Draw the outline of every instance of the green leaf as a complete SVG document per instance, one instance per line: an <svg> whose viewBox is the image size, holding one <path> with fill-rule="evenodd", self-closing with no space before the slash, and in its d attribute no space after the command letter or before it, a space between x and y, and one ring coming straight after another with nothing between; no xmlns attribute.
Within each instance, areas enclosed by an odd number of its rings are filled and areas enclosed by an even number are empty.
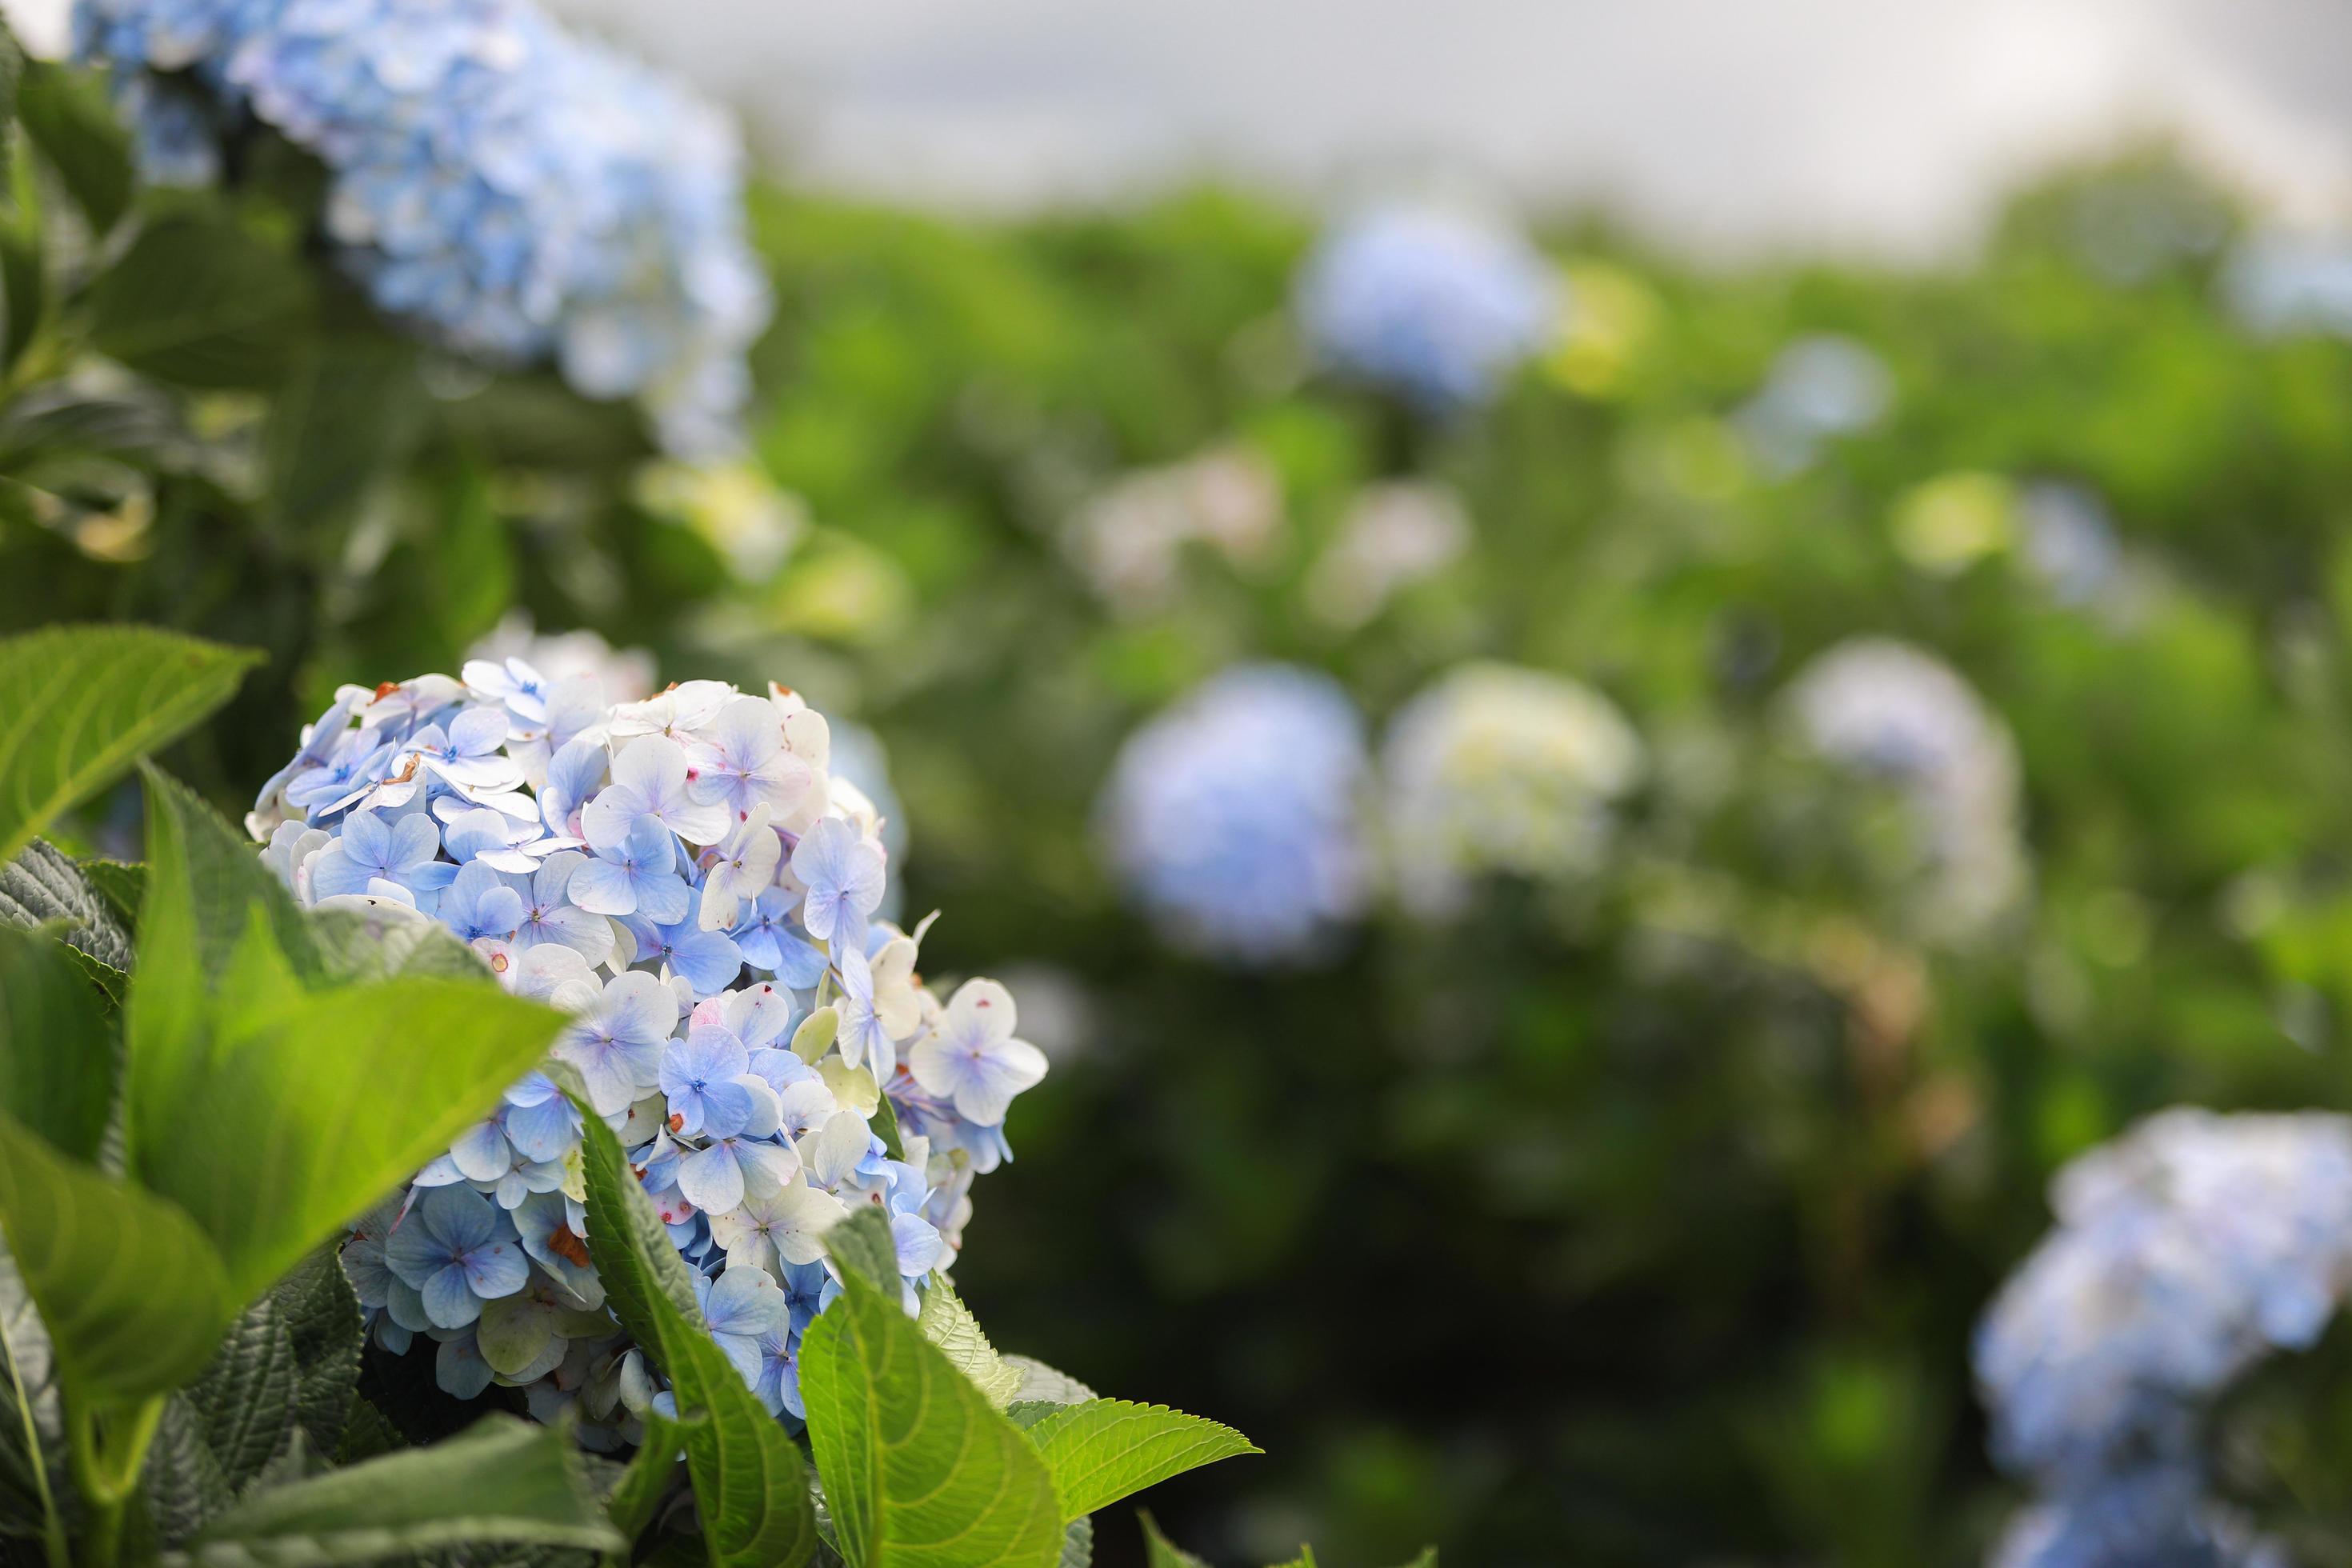
<svg viewBox="0 0 2352 1568"><path fill-rule="evenodd" d="M184 786L151 766L143 770L149 859L140 918L141 961L127 1011L130 1113L135 1144L141 1086L166 1077L163 1094L148 1107L160 1135L172 1126L178 1066L200 1073L210 1045L211 990L226 971L253 910L264 912L279 951L300 977L321 973L311 928L289 892L261 862L253 847Z"/></svg>
<svg viewBox="0 0 2352 1568"><path fill-rule="evenodd" d="M688 1419L683 1439L711 1563L721 1568L796 1568L814 1552L817 1538L807 1476L798 1448L778 1422L766 1413L702 1323L683 1264L608 1125L584 1107L583 1171L589 1212L588 1245L614 1313L669 1374L680 1413Z"/></svg>
<svg viewBox="0 0 2352 1568"><path fill-rule="evenodd" d="M855 1273L896 1298L900 1284L896 1247L888 1222L877 1206L860 1205L825 1234L825 1245L832 1258L844 1274Z"/></svg>
<svg viewBox="0 0 2352 1568"><path fill-rule="evenodd" d="M143 893L145 870L144 865L101 858L88 858L76 863L86 884L100 895L110 911L126 931L137 919Z"/></svg>
<svg viewBox="0 0 2352 1568"><path fill-rule="evenodd" d="M924 1335L982 1391L991 1404L1001 1409L1012 1403L1023 1384L1023 1374L995 1352L975 1319L943 1276L935 1274L926 1289L916 1324Z"/></svg>
<svg viewBox="0 0 2352 1568"><path fill-rule="evenodd" d="M419 423L415 355L405 346L379 335L306 340L283 386L274 395L264 436L265 478L261 491L278 532L307 548L312 559L324 563L335 559L344 535L343 523L415 432Z"/></svg>
<svg viewBox="0 0 2352 1568"><path fill-rule="evenodd" d="M65 946L50 936L0 924L0 1110L43 1135L64 1154L84 1161L94 1161L108 1124L115 1078L115 1043L100 999Z"/></svg>
<svg viewBox="0 0 2352 1568"><path fill-rule="evenodd" d="M310 912L310 933L325 973L338 981L386 980L404 975L449 977L490 985L495 981L478 955L440 922L376 909L365 912L341 909Z"/></svg>
<svg viewBox="0 0 2352 1568"><path fill-rule="evenodd" d="M1021 1383L1014 1394L1015 1402L1042 1402L1056 1405L1074 1405L1098 1398L1097 1392L1083 1383L1035 1359L1014 1353L1004 1356L1005 1364L1021 1374Z"/></svg>
<svg viewBox="0 0 2352 1568"><path fill-rule="evenodd" d="M568 1432L494 1415L456 1437L429 1448L407 1450L258 1493L211 1521L182 1553L166 1554L163 1563L226 1568L268 1563L281 1568L373 1563L453 1547L500 1544L612 1551L623 1544L594 1503Z"/></svg>
<svg viewBox="0 0 2352 1568"><path fill-rule="evenodd" d="M235 1500L235 1491L206 1438L205 1421L186 1396L173 1394L166 1403L141 1478L149 1522L156 1549L179 1545Z"/></svg>
<svg viewBox="0 0 2352 1568"><path fill-rule="evenodd" d="M1046 1461L1066 1520L1082 1516L1185 1471L1228 1458L1262 1452L1238 1433L1217 1423L1166 1408L1117 1400L1097 1400L1063 1407L1029 1429L1028 1436Z"/></svg>
<svg viewBox="0 0 2352 1568"><path fill-rule="evenodd" d="M215 1243L238 1295L258 1291L349 1218L399 1184L497 1102L502 1090L536 1063L565 1022L563 1015L488 985L439 978L409 978L316 993L246 978L270 939L257 926L239 951L238 984L228 989L205 1037L158 1043L137 1034L129 1073L132 1163L146 1185L178 1204ZM144 993L149 969L142 964L133 1006Z"/></svg>
<svg viewBox="0 0 2352 1568"><path fill-rule="evenodd" d="M1065 1523L1045 1462L1022 1433L905 1317L895 1288L877 1287L862 1269L844 1265L843 1294L808 1330L802 1350L802 1378L811 1440L844 1554L854 1568L1051 1568L1060 1558Z"/></svg>
<svg viewBox="0 0 2352 1568"><path fill-rule="evenodd" d="M41 323L48 300L47 274L37 235L21 224L0 228L0 368L14 368L30 345Z"/></svg>
<svg viewBox="0 0 2352 1568"><path fill-rule="evenodd" d="M0 1508L27 1533L41 1533L53 1520L60 1526L72 1487L67 1468L68 1441L57 1366L49 1339L11 1254L0 1245Z"/></svg>
<svg viewBox="0 0 2352 1568"><path fill-rule="evenodd" d="M81 1397L133 1401L178 1387L206 1365L235 1308L219 1257L187 1215L173 1205L65 1158L10 1118L0 1114L0 1226L47 1330L67 1384Z"/></svg>
<svg viewBox="0 0 2352 1568"><path fill-rule="evenodd" d="M11 859L57 816L125 772L139 756L171 742L225 702L260 656L136 626L57 626L0 641L0 860Z"/></svg>
<svg viewBox="0 0 2352 1568"><path fill-rule="evenodd" d="M1091 1517L1082 1517L1067 1524L1065 1531L1058 1568L1091 1568L1094 1534Z"/></svg>
<svg viewBox="0 0 2352 1568"><path fill-rule="evenodd" d="M1145 1536L1147 1554L1147 1568L1211 1568L1205 1561L1175 1546L1165 1538L1149 1511L1139 1510L1138 1518Z"/></svg>
<svg viewBox="0 0 2352 1568"><path fill-rule="evenodd" d="M903 1161L906 1157L894 1106L887 1092L878 1095L875 1113L869 1120L873 1131L882 1141L885 1152L889 1159Z"/></svg>
<svg viewBox="0 0 2352 1568"><path fill-rule="evenodd" d="M607 1516L625 1542L634 1543L652 1522L674 1480L687 1423L673 1421L650 1408L642 1415L644 1432L637 1454L631 1459L605 1503Z"/></svg>
<svg viewBox="0 0 2352 1568"><path fill-rule="evenodd" d="M1318 1568L1312 1547L1302 1543L1299 1556L1281 1564L1273 1565L1273 1568Z"/></svg>
<svg viewBox="0 0 2352 1568"><path fill-rule="evenodd" d="M151 221L112 267L94 279L86 294L92 347L124 365L163 380L197 387L268 387L281 376L312 310L310 279L294 258L227 216L186 210Z"/></svg>
<svg viewBox="0 0 2352 1568"><path fill-rule="evenodd" d="M294 1427L298 1374L291 1336L273 1300L266 1297L246 1309L230 1325L211 1364L184 1393L199 1421L205 1443L232 1489L245 1489L282 1448Z"/></svg>
<svg viewBox="0 0 2352 1568"><path fill-rule="evenodd" d="M288 1328L299 1376L294 1412L315 1453L331 1456L339 1453L356 1393L366 1326L361 1304L332 1246L318 1249L272 1286L269 1296Z"/></svg>
<svg viewBox="0 0 2352 1568"><path fill-rule="evenodd" d="M102 236L114 226L129 205L133 181L128 138L92 78L44 61L27 59L18 89L17 113L28 138L55 169L68 193L95 231Z"/></svg>
<svg viewBox="0 0 2352 1568"><path fill-rule="evenodd" d="M388 1417L373 1403L364 1397L353 1398L338 1457L338 1464L347 1466L404 1449L409 1445Z"/></svg>
<svg viewBox="0 0 2352 1568"><path fill-rule="evenodd" d="M13 860L0 866L0 921L26 927L62 921L68 944L92 962L83 967L103 984L110 976L119 984L131 966L131 945L120 916L73 860L37 837ZM109 986L108 994L119 1004L121 993Z"/></svg>

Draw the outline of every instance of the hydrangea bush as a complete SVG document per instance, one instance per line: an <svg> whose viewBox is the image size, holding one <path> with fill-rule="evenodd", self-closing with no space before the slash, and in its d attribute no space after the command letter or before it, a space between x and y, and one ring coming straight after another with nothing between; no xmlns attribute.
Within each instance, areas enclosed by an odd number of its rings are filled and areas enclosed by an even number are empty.
<svg viewBox="0 0 2352 1568"><path fill-rule="evenodd" d="M742 153L734 130L714 108L628 58L567 31L528 0L376 1L354 5L307 0L81 0L75 12L77 54L109 68L150 180L205 184L220 176L227 137L255 121L323 161L331 175L321 220L344 266L382 309L456 350L507 363L554 360L575 388L592 398L641 398L669 446L693 451L725 447L750 387L742 355L767 319L767 283L744 236Z"/></svg>
<svg viewBox="0 0 2352 1568"><path fill-rule="evenodd" d="M1998 1560L2017 1568L2158 1562L2283 1563L2205 1500L2199 1423L2215 1399L2266 1356L2312 1347L2352 1289L2352 1119L2324 1113L2225 1115L2177 1108L2074 1161L2058 1174L2051 1197L2059 1226L2011 1279L1979 1327L1974 1359L1998 1461L2035 1486L2047 1500L2017 1521Z"/></svg>
<svg viewBox="0 0 2352 1568"><path fill-rule="evenodd" d="M302 905L367 910L392 922L436 922L468 946L509 990L574 1015L546 1070L530 1074L356 1231L343 1257L381 1343L395 1352L431 1340L442 1388L470 1398L495 1382L522 1387L541 1418L577 1404L592 1442L635 1440L639 1415L666 1398L645 1357L617 1331L586 1249L580 1110L560 1086L571 1081L615 1131L694 1278L709 1326L772 1414L800 1417L796 1348L839 1287L825 1267L824 1234L856 1205L887 1215L909 1306L960 1247L973 1179L1011 1156L1003 1127L1013 1099L1045 1075L1045 1058L1017 1036L1013 998L996 982L973 978L941 998L915 972L926 921L908 933L877 917L891 881L879 813L835 767L827 721L789 689L751 696L720 681L688 681L642 700L608 704L596 673L551 679L520 657L373 688L345 688L258 797L247 826Z"/></svg>

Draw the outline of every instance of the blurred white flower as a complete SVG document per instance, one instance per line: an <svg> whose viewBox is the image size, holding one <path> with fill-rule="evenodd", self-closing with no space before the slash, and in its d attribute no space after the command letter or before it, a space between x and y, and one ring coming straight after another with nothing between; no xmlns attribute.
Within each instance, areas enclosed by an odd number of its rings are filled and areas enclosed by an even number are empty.
<svg viewBox="0 0 2352 1568"><path fill-rule="evenodd" d="M1263 459L1240 447L1214 448L1183 462L1130 472L1085 503L1071 519L1065 531L1065 549L1097 595L1121 615L1139 616L1165 607L1176 592L1183 551L1190 544L1206 545L1238 567L1263 561L1279 536L1284 518L1280 479Z"/></svg>
<svg viewBox="0 0 2352 1568"><path fill-rule="evenodd" d="M1350 630L1375 618L1397 592L1442 570L1465 552L1473 536L1468 514L1454 491L1441 484L1423 481L1397 481L1368 487L1358 495L1334 538L1311 567L1304 588L1307 607L1317 617L1335 627Z"/></svg>

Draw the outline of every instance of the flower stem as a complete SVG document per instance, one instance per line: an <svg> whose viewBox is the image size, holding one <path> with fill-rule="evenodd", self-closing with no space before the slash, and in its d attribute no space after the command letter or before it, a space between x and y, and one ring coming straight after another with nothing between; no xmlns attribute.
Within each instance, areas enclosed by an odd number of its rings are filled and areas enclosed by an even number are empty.
<svg viewBox="0 0 2352 1568"><path fill-rule="evenodd" d="M76 1410L69 1419L73 1471L89 1513L82 1560L89 1568L113 1568L120 1554L125 1506L136 1487L163 1407L163 1396L155 1396L122 1411Z"/></svg>

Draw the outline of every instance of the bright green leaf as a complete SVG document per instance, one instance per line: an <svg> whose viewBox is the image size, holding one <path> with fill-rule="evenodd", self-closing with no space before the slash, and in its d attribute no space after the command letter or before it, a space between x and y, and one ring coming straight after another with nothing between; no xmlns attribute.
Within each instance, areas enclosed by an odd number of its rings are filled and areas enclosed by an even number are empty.
<svg viewBox="0 0 2352 1568"><path fill-rule="evenodd" d="M807 1331L800 1363L811 1440L844 1554L853 1568L1046 1568L1058 1562L1066 1531L1051 1478L1028 1439L906 1318L894 1290L877 1286L858 1268L844 1268L844 1293Z"/></svg>
<svg viewBox="0 0 2352 1568"><path fill-rule="evenodd" d="M56 816L120 775L141 755L172 741L221 705L260 656L144 627L123 626L57 626L0 641L0 860L11 859Z"/></svg>
<svg viewBox="0 0 2352 1568"><path fill-rule="evenodd" d="M1147 1554L1147 1568L1210 1568L1205 1561L1173 1545L1161 1532L1149 1511L1139 1510L1138 1517L1145 1536Z"/></svg>
<svg viewBox="0 0 2352 1568"><path fill-rule="evenodd" d="M257 1493L212 1520L182 1553L166 1554L165 1563L244 1568L253 1564L336 1565L373 1563L464 1545L551 1546L610 1552L623 1544L595 1504L568 1432L494 1415L456 1437L428 1448L407 1450Z"/></svg>
<svg viewBox="0 0 2352 1568"><path fill-rule="evenodd" d="M0 1110L40 1134L65 1154L81 1161L94 1160L106 1129L113 1092L115 1044L99 996L63 944L52 936L0 924Z"/></svg>
<svg viewBox="0 0 2352 1568"><path fill-rule="evenodd" d="M1262 1452L1238 1433L1217 1423L1169 1409L1117 1400L1097 1400L1063 1407L1029 1429L1028 1436L1048 1465L1066 1520L1082 1516L1185 1471L1227 1458Z"/></svg>
<svg viewBox="0 0 2352 1568"><path fill-rule="evenodd" d="M189 1380L207 1363L235 1308L219 1257L187 1215L173 1205L60 1156L43 1140L0 1114L0 1226L45 1324L68 1385L82 1396L131 1401L170 1390Z"/></svg>
<svg viewBox="0 0 2352 1568"><path fill-rule="evenodd" d="M584 1108L583 1172L589 1213L589 1247L614 1313L669 1374L680 1413L689 1419L682 1437L712 1563L726 1568L794 1568L814 1553L817 1538L805 1467L791 1436L763 1409L702 1323L682 1261L609 1127Z"/></svg>
<svg viewBox="0 0 2352 1568"><path fill-rule="evenodd" d="M336 1228L425 1164L539 1059L564 1023L563 1015L488 986L443 978L411 978L307 994L287 983L228 987L206 1037L162 1042L137 1034L130 1068L133 1166L147 1185L180 1205L215 1241L239 1295L259 1290ZM268 951L268 935L257 930L238 957ZM148 983L142 963L133 1011Z"/></svg>
<svg viewBox="0 0 2352 1568"><path fill-rule="evenodd" d="M917 1324L922 1334L978 1386L992 1405L1001 1409L1011 1403L1021 1388L1024 1374L995 1352L971 1313L942 1276L935 1275L925 1291Z"/></svg>

